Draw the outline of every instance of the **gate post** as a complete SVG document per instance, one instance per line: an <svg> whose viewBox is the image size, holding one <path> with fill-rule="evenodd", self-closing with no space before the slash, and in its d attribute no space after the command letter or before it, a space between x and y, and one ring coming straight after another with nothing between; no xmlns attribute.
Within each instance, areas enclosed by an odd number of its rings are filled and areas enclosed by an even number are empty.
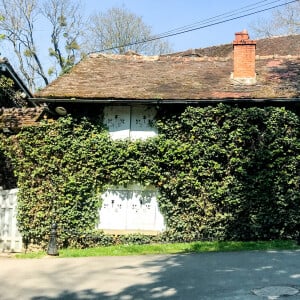
<svg viewBox="0 0 300 300"><path fill-rule="evenodd" d="M47 254L53 256L57 256L59 255L57 247L57 239L56 241L57 235L57 224L55 223L53 223L51 227L50 239L48 249Z"/></svg>

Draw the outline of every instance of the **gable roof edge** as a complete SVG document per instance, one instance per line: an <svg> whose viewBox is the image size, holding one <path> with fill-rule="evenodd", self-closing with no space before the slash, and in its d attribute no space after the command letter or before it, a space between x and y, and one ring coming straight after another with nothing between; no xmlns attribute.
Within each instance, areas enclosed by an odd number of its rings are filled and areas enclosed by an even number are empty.
<svg viewBox="0 0 300 300"><path fill-rule="evenodd" d="M10 64L8 60L6 58L2 58L2 60L0 63L0 67L2 71L7 71L10 75L14 81L25 94L26 94L27 98L32 98L33 96L31 92L30 91Z"/></svg>

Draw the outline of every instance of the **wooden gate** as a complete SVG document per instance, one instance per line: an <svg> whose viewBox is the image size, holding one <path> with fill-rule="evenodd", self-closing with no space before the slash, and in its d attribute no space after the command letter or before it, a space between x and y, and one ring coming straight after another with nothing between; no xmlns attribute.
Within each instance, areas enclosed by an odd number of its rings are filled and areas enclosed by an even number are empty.
<svg viewBox="0 0 300 300"><path fill-rule="evenodd" d="M22 238L17 228L16 214L17 200L17 189L13 189L11 190L0 190L0 251L2 252L6 251L17 252L21 251L22 247Z"/></svg>

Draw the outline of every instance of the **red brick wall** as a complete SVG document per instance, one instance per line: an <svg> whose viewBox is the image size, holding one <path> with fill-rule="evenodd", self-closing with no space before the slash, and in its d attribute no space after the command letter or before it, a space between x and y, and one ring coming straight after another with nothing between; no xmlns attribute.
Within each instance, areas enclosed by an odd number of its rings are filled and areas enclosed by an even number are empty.
<svg viewBox="0 0 300 300"><path fill-rule="evenodd" d="M236 38L233 43L234 51L234 67L233 78L255 78L255 58L256 42L249 39L249 34L245 31L240 33L236 33Z"/></svg>

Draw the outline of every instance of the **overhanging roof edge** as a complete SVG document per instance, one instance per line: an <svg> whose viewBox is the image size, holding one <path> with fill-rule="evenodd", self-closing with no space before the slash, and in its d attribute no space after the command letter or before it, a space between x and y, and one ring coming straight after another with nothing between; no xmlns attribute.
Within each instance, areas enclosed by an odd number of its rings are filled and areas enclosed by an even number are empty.
<svg viewBox="0 0 300 300"><path fill-rule="evenodd" d="M22 90L26 94L29 99L30 97L31 99L32 95L30 91L19 76L8 62L1 62L0 64L4 67L5 67L7 71L8 71L14 80L19 86Z"/></svg>
<svg viewBox="0 0 300 300"><path fill-rule="evenodd" d="M139 104L143 103L154 104L183 104L218 103L271 103L283 103L300 102L300 98L242 98L238 99L234 98L216 99L96 99L88 98L90 99L82 98L31 98L27 99L36 103L66 103L70 104L83 103L89 103L112 104L118 103L123 104L130 104L135 103Z"/></svg>

